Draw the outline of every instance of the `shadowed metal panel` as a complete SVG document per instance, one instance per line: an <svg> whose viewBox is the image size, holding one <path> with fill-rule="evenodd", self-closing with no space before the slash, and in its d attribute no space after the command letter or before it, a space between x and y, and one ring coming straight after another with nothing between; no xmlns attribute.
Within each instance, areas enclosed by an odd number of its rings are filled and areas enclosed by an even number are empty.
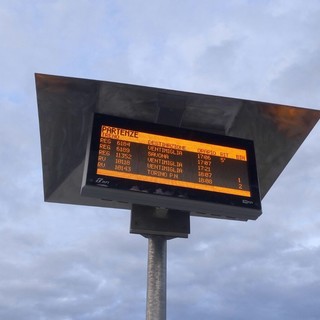
<svg viewBox="0 0 320 320"><path fill-rule="evenodd" d="M36 83L40 128L43 171L44 195L46 201L117 208L130 208L131 204L82 197L80 194L87 140L90 133L90 123L94 112L107 114L155 123L163 117L167 117L172 113L172 126L180 127L254 140L257 162L257 168L261 194L263 198L304 140L320 118L320 111L246 100L161 89L102 81L36 74Z"/></svg>

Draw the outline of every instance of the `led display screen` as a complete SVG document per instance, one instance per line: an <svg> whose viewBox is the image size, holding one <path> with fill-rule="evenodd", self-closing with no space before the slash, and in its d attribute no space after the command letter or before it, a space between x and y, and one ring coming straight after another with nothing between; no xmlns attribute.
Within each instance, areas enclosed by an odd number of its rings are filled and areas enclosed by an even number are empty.
<svg viewBox="0 0 320 320"><path fill-rule="evenodd" d="M95 114L92 127L92 133L89 143L82 191L82 195L98 197L102 199L157 206L191 211L192 214L243 220L254 219L261 214L261 209L253 144L252 141L161 125L122 118L118 118L107 115Z"/></svg>

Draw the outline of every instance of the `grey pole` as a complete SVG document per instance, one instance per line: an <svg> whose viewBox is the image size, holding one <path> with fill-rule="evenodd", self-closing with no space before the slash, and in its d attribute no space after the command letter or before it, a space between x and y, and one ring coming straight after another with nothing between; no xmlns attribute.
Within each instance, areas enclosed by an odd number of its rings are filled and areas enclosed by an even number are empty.
<svg viewBox="0 0 320 320"><path fill-rule="evenodd" d="M147 303L146 320L166 320L166 275L167 253L167 239L165 236L151 235L148 239L148 255L147 286Z"/></svg>

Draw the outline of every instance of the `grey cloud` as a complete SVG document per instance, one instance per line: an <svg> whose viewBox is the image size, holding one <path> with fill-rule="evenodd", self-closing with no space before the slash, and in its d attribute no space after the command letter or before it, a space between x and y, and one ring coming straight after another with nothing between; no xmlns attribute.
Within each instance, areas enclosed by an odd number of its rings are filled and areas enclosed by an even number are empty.
<svg viewBox="0 0 320 320"><path fill-rule="evenodd" d="M308 106L318 108L318 60L319 46L317 40L319 3L315 2L284 1L276 5L271 2L229 1L223 3L208 1L175 3L168 1L156 1L151 4L144 1L86 1L31 1L25 8L20 2L12 1L1 8L2 67L0 93L1 116L0 121L0 240L1 250L0 319L95 319L136 319L145 317L147 239L129 233L129 212L43 203L40 149L33 72L41 72L159 86L179 89ZM318 304L319 288L319 182L319 128L316 128L263 201L263 214L258 221L245 223L199 218L192 218L190 239L176 239L168 241L168 318L175 319L299 319L313 320L319 318Z"/></svg>

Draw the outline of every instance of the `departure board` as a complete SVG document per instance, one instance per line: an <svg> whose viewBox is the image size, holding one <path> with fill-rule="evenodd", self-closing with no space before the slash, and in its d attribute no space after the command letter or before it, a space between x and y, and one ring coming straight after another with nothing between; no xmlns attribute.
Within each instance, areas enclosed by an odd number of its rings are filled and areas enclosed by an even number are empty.
<svg viewBox="0 0 320 320"><path fill-rule="evenodd" d="M106 189L115 189L121 191L132 192L128 199L133 203L141 198L134 199L138 193L158 196L158 201L150 201L164 207L167 198L171 198L227 204L232 200L233 204L239 203L248 209L256 204L252 199L257 197L257 180L256 175L252 174L252 165L253 145L249 141L171 127L104 115L96 114L94 121L88 156L88 167L85 184ZM143 205L149 201L146 199L140 201ZM118 198L115 193L111 193L110 197ZM102 195L108 197L108 190ZM124 200L122 195L120 200Z"/></svg>
<svg viewBox="0 0 320 320"><path fill-rule="evenodd" d="M180 139L110 126L102 125L101 129L96 171L98 175L123 178L197 189L245 196L250 197L250 192L248 183L247 162L246 150Z"/></svg>

